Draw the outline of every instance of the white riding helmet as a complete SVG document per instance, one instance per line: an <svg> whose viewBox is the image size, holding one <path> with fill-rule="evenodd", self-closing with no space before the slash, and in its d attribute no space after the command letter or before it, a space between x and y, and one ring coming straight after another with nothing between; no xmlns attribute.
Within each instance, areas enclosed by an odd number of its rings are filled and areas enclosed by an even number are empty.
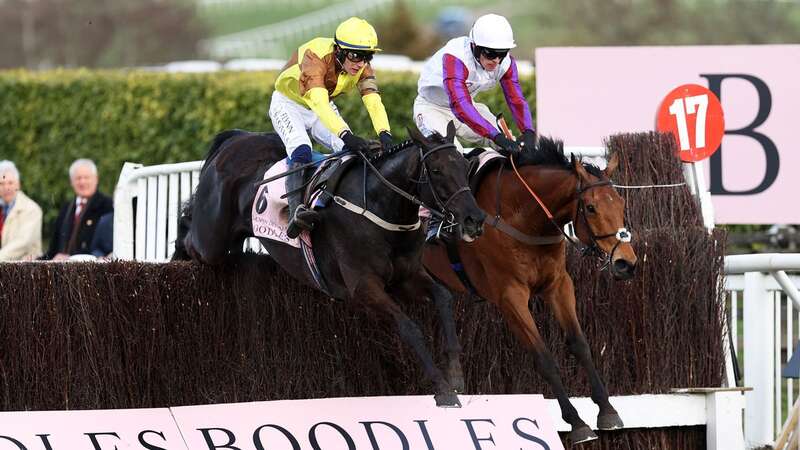
<svg viewBox="0 0 800 450"><path fill-rule="evenodd" d="M470 40L477 46L493 49L508 49L515 48L516 44L513 37L513 31L509 22L505 17L495 14L488 14L480 17L476 20L470 32Z"/></svg>

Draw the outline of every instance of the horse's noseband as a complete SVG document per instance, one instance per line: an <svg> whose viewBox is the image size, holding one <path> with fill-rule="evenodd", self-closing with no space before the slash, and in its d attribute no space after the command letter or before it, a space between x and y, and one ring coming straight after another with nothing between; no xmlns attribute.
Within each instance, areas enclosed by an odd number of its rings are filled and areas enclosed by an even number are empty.
<svg viewBox="0 0 800 450"><path fill-rule="evenodd" d="M589 184L585 186L581 186L580 181L576 190L576 194L578 198L578 207L576 212L576 216L581 216L591 239L591 244L586 246L581 250L582 256L593 256L602 257L605 252L598 246L598 241L615 236L616 240L611 252L607 253L607 258L602 268L608 267L612 261L614 253L621 243L627 243L631 242L632 234L626 227L620 228L615 232L601 235L596 235L592 229L585 212L585 204L581 195L592 188L604 186L612 184L610 180L603 180Z"/></svg>
<svg viewBox="0 0 800 450"><path fill-rule="evenodd" d="M455 145L451 143L444 143L429 149L426 153L420 146L420 162L423 168L419 183L426 183L430 189L437 207L441 209L441 213L444 221L448 223L447 228L451 228L457 225L455 222L455 217L453 213L449 211L449 204L459 195L466 192L470 192L469 186L463 186L457 190L452 194L443 203L433 186L429 174L430 171L427 167L426 161L427 157L436 152L447 149L456 149Z"/></svg>

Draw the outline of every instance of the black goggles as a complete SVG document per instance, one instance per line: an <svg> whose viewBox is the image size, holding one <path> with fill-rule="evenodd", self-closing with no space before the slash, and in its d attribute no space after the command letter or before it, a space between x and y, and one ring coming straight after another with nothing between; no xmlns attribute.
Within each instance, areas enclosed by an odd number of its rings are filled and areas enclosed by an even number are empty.
<svg viewBox="0 0 800 450"><path fill-rule="evenodd" d="M482 47L481 52L483 56L490 60L498 59L502 60L508 55L509 51L508 49L503 49L501 50Z"/></svg>
<svg viewBox="0 0 800 450"><path fill-rule="evenodd" d="M361 62L370 62L373 57L373 53L365 51L345 50L345 57L349 60L356 63Z"/></svg>

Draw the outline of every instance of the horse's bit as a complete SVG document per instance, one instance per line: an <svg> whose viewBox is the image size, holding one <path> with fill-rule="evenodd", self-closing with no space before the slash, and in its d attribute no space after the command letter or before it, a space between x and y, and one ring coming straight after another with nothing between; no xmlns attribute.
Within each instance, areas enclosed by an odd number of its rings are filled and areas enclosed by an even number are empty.
<svg viewBox="0 0 800 450"><path fill-rule="evenodd" d="M593 188L612 184L610 180L602 180L582 187L580 180L576 191L576 195L578 199L578 204L575 221L581 217L590 237L591 241L590 245L584 246L580 251L583 256L595 256L599 258L605 253L598 245L598 240L614 237L616 238L616 242L600 270L602 270L608 267L613 259L614 253L621 243L630 243L632 237L630 232L626 227L620 228L615 232L601 235L597 235L594 233L586 215L585 204L582 198L582 194Z"/></svg>
<svg viewBox="0 0 800 450"><path fill-rule="evenodd" d="M429 173L430 171L427 166L426 162L426 158L437 151L447 149L456 149L455 145L451 143L447 143L436 146L424 153L422 147L420 147L420 162L424 168L420 175L420 179L415 182L419 184L426 183L430 189L437 206L442 210L442 223L439 228L449 231L458 226L453 213L449 211L448 207L452 200L460 194L471 191L469 186L464 186L454 192L446 201L442 202L432 185ZM428 208L433 214L434 210Z"/></svg>

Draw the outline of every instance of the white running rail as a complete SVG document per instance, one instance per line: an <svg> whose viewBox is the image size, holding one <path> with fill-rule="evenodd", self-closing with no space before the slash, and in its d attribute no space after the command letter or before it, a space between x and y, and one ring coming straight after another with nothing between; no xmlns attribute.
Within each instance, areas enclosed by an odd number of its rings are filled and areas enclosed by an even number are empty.
<svg viewBox="0 0 800 450"><path fill-rule="evenodd" d="M732 255L725 258L725 287L728 292L729 306L727 314L734 350L743 355L744 385L754 389L745 393L746 401L744 424L746 441L749 448L771 445L787 420L785 411L791 411L793 403L798 399L797 387L792 379L784 379L781 375L782 364L790 358L800 337L800 294L797 287L800 282L800 254L755 254L751 255ZM739 325L741 321L744 336L739 336Z"/></svg>

